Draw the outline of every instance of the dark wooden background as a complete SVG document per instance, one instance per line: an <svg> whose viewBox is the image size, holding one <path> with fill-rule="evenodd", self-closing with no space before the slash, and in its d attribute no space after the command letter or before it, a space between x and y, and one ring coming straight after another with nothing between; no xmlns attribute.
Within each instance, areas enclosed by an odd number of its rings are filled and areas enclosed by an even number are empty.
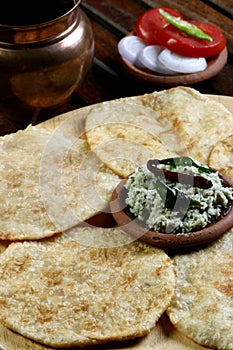
<svg viewBox="0 0 233 350"><path fill-rule="evenodd" d="M92 67L82 86L77 89L72 95L70 101L58 107L46 110L42 110L34 121L36 124L68 111L101 102L128 96L139 95L157 90L158 91L165 88L160 86L147 86L140 82L136 82L129 78L121 68L118 58L117 45L120 39L133 29L138 18L142 13L151 8L164 6L167 7L175 8L183 14L186 19L190 19L210 22L220 27L227 39L228 57L228 61L222 71L215 76L203 82L190 86L203 93L221 95L232 96L233 84L233 0L161 0L157 1L153 0L82 0L80 6L89 18L93 29L95 44L94 58ZM3 135L25 127L25 125L15 125L1 118L0 119L0 134Z"/></svg>
<svg viewBox="0 0 233 350"><path fill-rule="evenodd" d="M222 71L216 76L204 82L192 85L196 89L203 93L232 96L233 84L233 0L210 0L206 1L196 0L162 0L158 1L150 0L81 0L81 7L89 17L93 28L95 39L95 54L93 66L83 86L77 90L72 99L72 103L77 106L83 106L125 96L130 96L157 90L164 88L159 86L149 87L139 83L137 85L129 79L120 68L117 58L117 43L126 33L133 30L137 19L144 11L153 7L165 6L175 8L183 14L186 19L191 19L203 21L208 21L220 27L227 39L228 57L228 62Z"/></svg>

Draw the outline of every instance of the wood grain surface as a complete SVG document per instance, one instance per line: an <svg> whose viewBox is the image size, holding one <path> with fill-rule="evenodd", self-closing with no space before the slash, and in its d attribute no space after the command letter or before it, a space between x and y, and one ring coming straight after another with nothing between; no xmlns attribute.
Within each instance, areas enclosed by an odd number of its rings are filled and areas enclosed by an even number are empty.
<svg viewBox="0 0 233 350"><path fill-rule="evenodd" d="M134 340L114 343L109 343L105 345L88 347L84 349L88 350L123 350L121 349L130 350L206 350L210 348L200 346L174 329L165 313L160 319L155 328L150 333L148 336ZM51 349L51 348L38 344L15 333L0 325L0 350L42 350ZM62 124L65 125L64 121L68 120L72 122L74 128L77 128L77 131L81 131L83 127L83 122L90 107L86 107L66 113L40 124L40 127L53 130L54 129ZM233 114L233 98L231 97L225 96L207 95L217 101L223 103Z"/></svg>
<svg viewBox="0 0 233 350"><path fill-rule="evenodd" d="M227 39L227 46L229 54L228 62L222 71L214 77L192 86L202 93L211 94L232 96L233 62L232 58L233 52L233 23L232 19L233 11L233 4L232 0L191 0L187 1L181 0L136 0L114 0L110 1L102 0L82 0L80 5L90 19L95 38L95 54L93 66L83 86L76 91L75 95L78 103L83 103L83 106L120 97L131 96L151 92L152 87L144 86L144 84L132 82L121 69L117 57L117 44L122 37L133 30L136 22L139 16L148 9L156 7L168 7L177 9L187 19L192 19L198 21L206 21L214 24L220 27ZM160 85L155 85L154 89L160 89Z"/></svg>

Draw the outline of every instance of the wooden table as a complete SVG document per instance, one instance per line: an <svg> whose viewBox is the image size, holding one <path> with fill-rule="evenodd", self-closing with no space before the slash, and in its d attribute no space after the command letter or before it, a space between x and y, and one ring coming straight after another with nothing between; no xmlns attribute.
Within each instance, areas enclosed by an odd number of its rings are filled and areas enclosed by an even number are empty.
<svg viewBox="0 0 233 350"><path fill-rule="evenodd" d="M81 6L90 19L93 28L95 39L95 55L93 65L83 85L73 93L69 102L55 109L42 112L38 115L37 123L45 121L55 123L51 118L62 113L104 101L127 96L137 95L163 89L159 86L155 88L142 86L141 84L133 84L121 69L117 57L117 43L127 32L132 30L139 15L149 8L160 6L174 7L183 13L185 17L197 20L207 20L219 26L226 36L229 55L227 64L218 75L206 81L192 86L202 93L217 95L213 97L223 103L232 111L232 104L233 76L233 0L191 0L187 1L179 0L82 0ZM95 347L95 349L114 349L177 350L201 350L205 348L193 342L175 330L169 322L166 316L163 316L155 329L145 338L126 342ZM0 350L7 350L42 350L46 348L8 330L0 325ZM22 126L0 119L0 131L1 135L14 131ZM228 96L223 99L222 95Z"/></svg>
<svg viewBox="0 0 233 350"><path fill-rule="evenodd" d="M90 19L94 31L95 39L95 57L93 66L88 78L83 86L77 90L72 101L77 106L91 104L124 96L131 96L162 89L158 86L154 87L146 87L139 84L132 83L120 68L117 58L117 42L128 32L133 30L137 19L145 10L155 7L163 6L175 8L184 15L185 18L200 21L208 21L220 27L227 39L227 46L229 55L227 64L221 72L216 76L204 82L191 86L203 93L232 96L233 92L233 4L232 0L192 0L188 1L180 0L113 0L109 1L103 0L82 0L81 6Z"/></svg>
<svg viewBox="0 0 233 350"><path fill-rule="evenodd" d="M129 96L138 95L156 90L164 89L164 87L158 86L146 86L140 83L136 83L127 76L122 69L117 58L117 42L128 32L133 30L137 19L145 10L155 7L163 6L175 8L183 14L185 18L203 21L208 21L220 27L227 39L228 57L228 61L223 70L215 76L201 83L191 85L202 93L221 95L232 96L233 84L233 4L232 0L191 0L187 1L181 0L113 0L109 1L103 0L82 0L80 5L82 9L90 19L94 34L95 44L94 61L91 69L83 85L73 93L69 102L58 107L49 110L41 111L38 117L35 121L37 123L42 122L64 112L108 100ZM26 125L17 125L2 118L0 110L0 135L15 131L20 128L24 128Z"/></svg>

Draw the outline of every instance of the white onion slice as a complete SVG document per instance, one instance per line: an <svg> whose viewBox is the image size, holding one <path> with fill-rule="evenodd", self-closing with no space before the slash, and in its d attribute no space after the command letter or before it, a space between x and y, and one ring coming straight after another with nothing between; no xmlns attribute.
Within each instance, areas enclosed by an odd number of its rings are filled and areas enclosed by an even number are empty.
<svg viewBox="0 0 233 350"><path fill-rule="evenodd" d="M147 45L136 36L132 35L133 36L127 36L122 38L118 43L118 50L121 56L132 64L135 64L137 55L139 51L143 49L143 48Z"/></svg>
<svg viewBox="0 0 233 350"><path fill-rule="evenodd" d="M175 71L179 73L192 73L202 71L206 69L207 65L206 59L203 57L197 58L182 56L172 52L169 49L165 49L159 54L158 59L162 64L170 69Z"/></svg>
<svg viewBox="0 0 233 350"><path fill-rule="evenodd" d="M164 48L162 46L156 45L148 45L140 51L139 52L137 56L137 61L136 59L135 65L146 68L154 72L156 72L162 74L170 75L171 74L176 74L176 72L172 70L168 67L164 66L158 59L159 54L161 53Z"/></svg>

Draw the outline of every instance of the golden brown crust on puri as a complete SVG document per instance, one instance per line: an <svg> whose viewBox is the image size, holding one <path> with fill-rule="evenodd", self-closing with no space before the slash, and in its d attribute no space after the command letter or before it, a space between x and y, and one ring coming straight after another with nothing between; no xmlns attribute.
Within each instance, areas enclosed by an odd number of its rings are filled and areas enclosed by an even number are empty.
<svg viewBox="0 0 233 350"><path fill-rule="evenodd" d="M171 321L177 329L198 343L207 346L219 349L233 349L233 282L233 229L219 239L211 244L207 248L188 254L178 255L174 259L176 278L176 286L175 293L167 312Z"/></svg>
<svg viewBox="0 0 233 350"><path fill-rule="evenodd" d="M144 163L151 158L160 158L172 156L176 154L174 150L170 151L169 146L164 141L164 134L171 129L168 125L165 131L159 120L159 113L156 114L151 108L147 108L136 103L128 103L125 101L119 100L101 104L92 108L88 114L86 120L86 126L87 140L91 148L104 163L120 176L125 177L130 173L138 166Z"/></svg>
<svg viewBox="0 0 233 350"><path fill-rule="evenodd" d="M90 154L90 149L85 138L76 138L74 143L62 135L57 135L50 131L30 126L25 130L0 138L1 161L0 174L0 214L1 218L0 225L0 239L8 240L38 239L50 236L57 232L61 231L87 219L104 209L110 199L112 191L118 182L119 177L103 166L97 158ZM91 187L92 191L86 190Z"/></svg>
<svg viewBox="0 0 233 350"><path fill-rule="evenodd" d="M214 145L209 158L209 166L210 166L217 169L228 177L232 179L233 179L233 134L232 134L227 137L221 140L220 140Z"/></svg>
<svg viewBox="0 0 233 350"><path fill-rule="evenodd" d="M171 123L174 128L174 132L177 132L185 146L186 150L186 155L190 156L204 164L208 164L208 159L213 146L220 140L233 133L233 116L222 104L211 99L200 93L196 90L188 87L176 87L156 93L146 95L141 99L144 105L153 108L155 112L159 112L164 119Z"/></svg>
<svg viewBox="0 0 233 350"><path fill-rule="evenodd" d="M38 242L34 241L17 243L12 243L6 251L0 255L0 322L7 327L41 343L56 347L82 346L107 342L107 341L128 339L142 336L148 333L155 325L160 316L166 309L170 302L174 289L175 278L171 259L161 250L147 245L138 241L124 244L124 237L128 238L119 229L87 228L78 228L72 232ZM89 246L81 245L78 240L87 238L89 236Z"/></svg>

